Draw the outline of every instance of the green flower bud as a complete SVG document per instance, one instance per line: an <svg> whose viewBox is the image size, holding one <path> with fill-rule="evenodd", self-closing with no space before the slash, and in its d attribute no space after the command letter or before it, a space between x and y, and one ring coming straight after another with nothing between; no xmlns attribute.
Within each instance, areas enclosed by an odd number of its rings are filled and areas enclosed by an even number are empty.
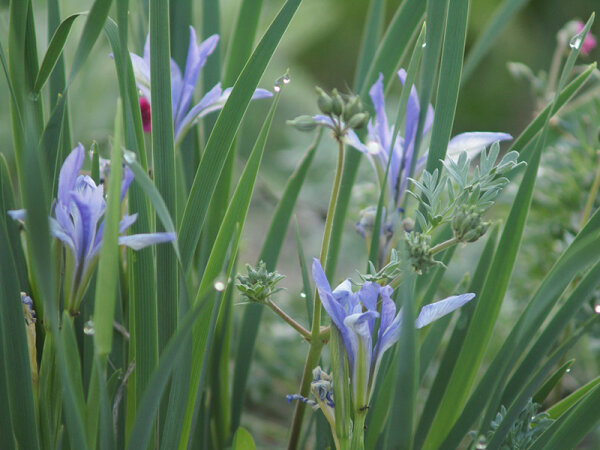
<svg viewBox="0 0 600 450"><path fill-rule="evenodd" d="M305 132L314 130L318 124L311 116L307 115L302 115L292 120L288 120L286 123L296 128L297 130Z"/></svg>
<svg viewBox="0 0 600 450"><path fill-rule="evenodd" d="M351 118L348 122L348 126L353 129L358 129L362 128L367 125L369 118L368 114L366 113L358 113L351 117Z"/></svg>
<svg viewBox="0 0 600 450"><path fill-rule="evenodd" d="M256 268L246 264L248 275L244 276L238 273L236 286L243 296L247 298L250 302L264 303L275 293L283 289L274 287L275 285L285 277L277 272L268 272L266 268L266 264L261 260Z"/></svg>
<svg viewBox="0 0 600 450"><path fill-rule="evenodd" d="M354 95L348 101L345 106L344 110L343 119L347 122L355 115L363 112L363 106L361 101L358 96Z"/></svg>
<svg viewBox="0 0 600 450"><path fill-rule="evenodd" d="M485 234L489 226L489 222L482 222L480 213L475 206L461 205L456 211L452 220L452 228L456 239L462 242L475 242L482 236Z"/></svg>
<svg viewBox="0 0 600 450"><path fill-rule="evenodd" d="M422 273L428 270L430 267L441 264L433 258L431 251L431 236L413 231L405 234L410 260L413 267L417 272Z"/></svg>
<svg viewBox="0 0 600 450"><path fill-rule="evenodd" d="M343 112L344 108L344 103L342 98L337 89L334 89L332 93L332 113L337 116L341 116Z"/></svg>
<svg viewBox="0 0 600 450"><path fill-rule="evenodd" d="M332 113L333 105L333 101L331 97L322 89L319 87L315 87L318 95L317 103L319 108L322 113L328 115Z"/></svg>

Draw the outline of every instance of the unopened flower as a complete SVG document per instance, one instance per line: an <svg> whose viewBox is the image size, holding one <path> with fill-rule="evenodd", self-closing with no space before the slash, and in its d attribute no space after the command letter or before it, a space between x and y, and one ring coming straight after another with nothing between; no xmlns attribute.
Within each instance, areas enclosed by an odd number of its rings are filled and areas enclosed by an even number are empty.
<svg viewBox="0 0 600 450"><path fill-rule="evenodd" d="M185 69L183 75L175 61L171 60L171 95L173 111L174 135L176 144L178 144L196 120L212 112L222 108L231 92L232 88L222 89L220 82L207 92L197 104L191 106L195 89L200 71L205 64L208 57L215 49L219 40L219 35L212 35L199 45L196 42L196 32L190 25L190 37ZM137 86L150 104L151 101L150 48L149 35L145 44L143 57L135 54L130 53ZM253 99L271 97L272 93L263 89L258 89L254 92Z"/></svg>
<svg viewBox="0 0 600 450"><path fill-rule="evenodd" d="M147 133L151 133L151 110L149 101L144 97L140 97L139 100L140 110L142 121L143 131Z"/></svg>
<svg viewBox="0 0 600 450"><path fill-rule="evenodd" d="M67 261L67 286L69 311L75 315L97 261L102 242L104 227L103 215L106 207L103 184L97 185L91 177L80 173L85 154L84 148L80 143L66 158L61 168L58 181L58 194L52 208L54 217L49 218L50 233L64 243L70 249L70 257ZM130 215L124 214L119 224L119 234L118 243L137 250L154 244L172 241L176 238L174 232L127 235L122 234L136 221L137 214ZM121 184L120 199L122 201L133 178L133 173L125 166ZM8 212L15 219L25 219L25 209Z"/></svg>

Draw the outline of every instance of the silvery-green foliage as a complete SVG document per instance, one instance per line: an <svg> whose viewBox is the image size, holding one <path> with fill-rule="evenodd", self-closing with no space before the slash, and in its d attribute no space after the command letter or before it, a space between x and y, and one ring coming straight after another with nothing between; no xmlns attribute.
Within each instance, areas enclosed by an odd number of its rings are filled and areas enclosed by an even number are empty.
<svg viewBox="0 0 600 450"><path fill-rule="evenodd" d="M540 406L529 398L529 401L509 430L500 446L500 450L519 450L528 448L554 421L544 412L538 413ZM494 420L490 424L490 430L486 436L480 435L475 440L477 448L484 448L493 436L495 431L499 428L507 412L506 408L502 405ZM473 438L475 433L471 433Z"/></svg>
<svg viewBox="0 0 600 450"><path fill-rule="evenodd" d="M369 271L365 274L358 274L363 282L375 282L381 284L387 284L401 273L401 261L398 254L398 252L392 248L389 262L380 270L378 272L373 262L369 261Z"/></svg>

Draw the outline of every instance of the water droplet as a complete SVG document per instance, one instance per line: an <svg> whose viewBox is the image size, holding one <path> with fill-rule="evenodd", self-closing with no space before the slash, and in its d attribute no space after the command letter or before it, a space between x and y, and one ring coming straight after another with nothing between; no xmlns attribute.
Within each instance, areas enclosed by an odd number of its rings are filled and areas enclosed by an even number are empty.
<svg viewBox="0 0 600 450"><path fill-rule="evenodd" d="M285 73L285 74L277 79L274 84L274 91L276 92L280 92L283 85L289 84L290 80L290 78L288 72Z"/></svg>
<svg viewBox="0 0 600 450"><path fill-rule="evenodd" d="M95 334L95 330L93 320L89 319L84 325L83 331L85 335L86 335L90 336Z"/></svg>
<svg viewBox="0 0 600 450"><path fill-rule="evenodd" d="M486 449L487 447L487 442L485 436L481 435L480 435L477 440L477 442L475 448L478 449Z"/></svg>
<svg viewBox="0 0 600 450"><path fill-rule="evenodd" d="M597 304L596 306L595 304L594 311L596 314L600 314L600 304Z"/></svg>
<svg viewBox="0 0 600 450"><path fill-rule="evenodd" d="M224 291L226 286L224 282L220 280L216 280L214 284L214 289L219 292L220 292Z"/></svg>
<svg viewBox="0 0 600 450"><path fill-rule="evenodd" d="M575 50L579 50L583 41L582 33L579 33L572 38L569 43L570 48Z"/></svg>
<svg viewBox="0 0 600 450"><path fill-rule="evenodd" d="M39 99L39 95L37 93L31 92L29 94L29 99L34 102L37 102Z"/></svg>
<svg viewBox="0 0 600 450"><path fill-rule="evenodd" d="M569 367L566 371L566 373L570 373L571 371L571 370Z"/></svg>
<svg viewBox="0 0 600 450"><path fill-rule="evenodd" d="M422 48L425 48L427 44L426 43L425 41L422 45Z"/></svg>
<svg viewBox="0 0 600 450"><path fill-rule="evenodd" d="M300 294L301 299L302 298L306 298L306 293L302 292Z"/></svg>

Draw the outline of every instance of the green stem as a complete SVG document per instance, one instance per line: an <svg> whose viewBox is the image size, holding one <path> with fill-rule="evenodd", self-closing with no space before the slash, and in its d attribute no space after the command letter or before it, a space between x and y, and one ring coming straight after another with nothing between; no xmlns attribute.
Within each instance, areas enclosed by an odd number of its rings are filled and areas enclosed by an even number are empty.
<svg viewBox="0 0 600 450"><path fill-rule="evenodd" d="M352 450L364 450L364 430L366 414L366 410L358 410L360 411L355 411L353 425L353 429L350 448Z"/></svg>
<svg viewBox="0 0 600 450"><path fill-rule="evenodd" d="M596 173L586 204L584 210L582 222L582 228L588 220L590 216L591 211L600 186L600 163L596 172Z"/></svg>
<svg viewBox="0 0 600 450"><path fill-rule="evenodd" d="M310 390L310 384L312 380L312 370L317 366L322 348L326 342L325 333L321 333L320 327L321 319L321 302L317 291L314 296L314 303L310 345L309 350L305 364L300 389L300 395L304 397L308 397ZM321 265L325 265L329 246L334 214L340 186L343 165L344 153L344 146L342 141L338 138L338 162L332 191L327 214L320 256ZM303 420L306 405L302 402L297 402L292 422L291 432L288 445L288 449L296 449L297 447Z"/></svg>
<svg viewBox="0 0 600 450"><path fill-rule="evenodd" d="M460 241L456 238L454 237L452 238L447 240L436 245L430 249L432 255L440 252L458 243Z"/></svg>
<svg viewBox="0 0 600 450"><path fill-rule="evenodd" d="M551 65L547 84L545 93L544 98L550 98L552 93L554 90L562 60L562 56L565 49L560 41L554 53Z"/></svg>
<svg viewBox="0 0 600 450"><path fill-rule="evenodd" d="M275 304L269 300L266 304L280 317L297 331L299 332L304 339L310 342L311 337L311 333L299 324L292 318L280 308Z"/></svg>

